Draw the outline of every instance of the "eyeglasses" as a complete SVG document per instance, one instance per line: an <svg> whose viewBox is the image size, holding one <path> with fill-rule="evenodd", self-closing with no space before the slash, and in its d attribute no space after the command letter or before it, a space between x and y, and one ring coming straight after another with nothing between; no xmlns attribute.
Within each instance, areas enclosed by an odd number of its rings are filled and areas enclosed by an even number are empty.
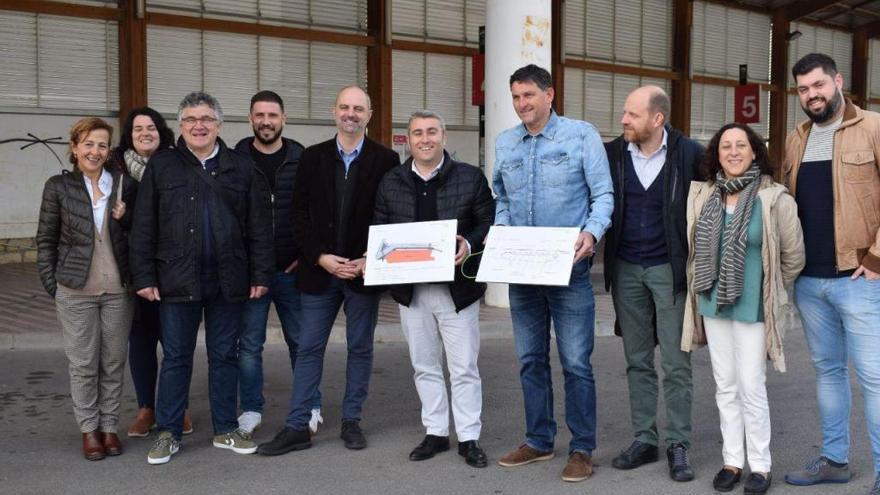
<svg viewBox="0 0 880 495"><path fill-rule="evenodd" d="M196 125L196 123L202 123L205 127L212 126L218 122L218 119L213 117L207 116L197 118L195 117L186 117L180 120L182 124L187 127L192 127Z"/></svg>

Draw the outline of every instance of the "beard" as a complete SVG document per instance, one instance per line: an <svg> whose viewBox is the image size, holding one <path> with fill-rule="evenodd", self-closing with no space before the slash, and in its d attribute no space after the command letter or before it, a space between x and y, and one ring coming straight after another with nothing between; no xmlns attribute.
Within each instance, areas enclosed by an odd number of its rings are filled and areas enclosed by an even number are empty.
<svg viewBox="0 0 880 495"><path fill-rule="evenodd" d="M253 130L255 138L261 143L265 145L269 145L273 144L278 141L281 136L284 127L282 127L276 130L271 136L267 138L263 137L262 130L267 129L271 129L271 127L264 126L259 128L254 126Z"/></svg>
<svg viewBox="0 0 880 495"><path fill-rule="evenodd" d="M633 144L640 145L645 142L649 138L649 134L646 129L638 129L635 127L624 127L624 139L628 142Z"/></svg>
<svg viewBox="0 0 880 495"><path fill-rule="evenodd" d="M810 120L817 124L822 124L827 122L835 115L836 115L843 102L842 96L840 91L835 91L834 95L830 101L826 101L826 105L821 111L815 112L809 109L809 103L817 98L814 98L807 102L807 106L801 106L804 112Z"/></svg>

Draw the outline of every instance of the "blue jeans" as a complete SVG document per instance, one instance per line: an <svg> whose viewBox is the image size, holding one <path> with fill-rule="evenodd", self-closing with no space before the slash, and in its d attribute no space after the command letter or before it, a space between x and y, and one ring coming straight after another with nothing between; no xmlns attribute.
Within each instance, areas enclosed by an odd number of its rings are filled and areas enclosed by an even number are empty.
<svg viewBox="0 0 880 495"><path fill-rule="evenodd" d="M593 349L595 305L587 260L581 261L573 267L569 286L560 287L510 284L509 295L516 349L520 365L520 378L523 391L526 421L526 443L534 449L544 452L553 450L557 430L553 409L554 405L550 361L550 324L552 319L564 378L566 423L572 435L568 453L578 451L591 455L596 446L596 392L590 357Z"/></svg>
<svg viewBox="0 0 880 495"><path fill-rule="evenodd" d="M302 328L294 374L290 411L286 423L288 427L303 431L308 425L313 397L319 386L323 368L324 355L331 331L341 305L344 309L346 320L347 355L346 388L342 408L342 420L360 420L363 403L366 399L372 367L373 349L373 338L378 315L379 294L363 294L352 291L344 281L334 277L326 291L314 294L302 293Z"/></svg>
<svg viewBox="0 0 880 495"><path fill-rule="evenodd" d="M238 368L238 339L240 333L244 302L227 302L220 291L218 280L202 280L202 301L172 303L162 302L159 307L164 357L161 366L156 414L157 425L160 431L170 431L177 440L181 437L184 414L188 399L198 329L204 311L205 323L205 338L208 356L209 376L209 396L214 434L223 434L235 430L238 426L236 415Z"/></svg>
<svg viewBox="0 0 880 495"><path fill-rule="evenodd" d="M259 299L248 300L244 307L243 328L239 344L239 382L241 410L262 413L264 407L263 384L263 367L262 352L266 337L267 322L270 303L274 303L282 328L284 338L287 344L292 373L295 368L296 358L301 328L301 308L300 293L296 288L296 274L280 271L275 274L268 293ZM320 390L317 390L310 407L319 409L321 404Z"/></svg>
<svg viewBox="0 0 880 495"><path fill-rule="evenodd" d="M817 378L817 394L823 433L822 455L836 462L847 463L850 443L849 420L851 405L851 390L849 381L848 360L851 356L862 391L866 420L873 453L875 472L880 472L880 351L880 281L869 281L863 277L853 280L848 277L838 278L818 278L801 276L795 284L795 298L801 317Z"/></svg>

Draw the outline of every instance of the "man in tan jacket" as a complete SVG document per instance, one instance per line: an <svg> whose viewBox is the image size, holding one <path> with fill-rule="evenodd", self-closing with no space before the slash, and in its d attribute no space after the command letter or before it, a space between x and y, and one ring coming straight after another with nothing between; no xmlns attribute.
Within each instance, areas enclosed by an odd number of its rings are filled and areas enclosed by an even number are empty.
<svg viewBox="0 0 880 495"><path fill-rule="evenodd" d="M802 109L809 118L788 135L784 168L788 185L797 202L806 248L806 264L795 286L795 300L801 314L806 337L817 376L817 392L823 435L821 454L803 469L786 475L786 482L796 485L848 482L850 478L848 461L851 396L847 363L852 359L863 393L865 414L873 452L875 473L880 473L880 352L880 224L880 114L862 110L842 95L843 79L833 59L823 54L808 54L792 68ZM880 478L878 474L870 495L880 495Z"/></svg>

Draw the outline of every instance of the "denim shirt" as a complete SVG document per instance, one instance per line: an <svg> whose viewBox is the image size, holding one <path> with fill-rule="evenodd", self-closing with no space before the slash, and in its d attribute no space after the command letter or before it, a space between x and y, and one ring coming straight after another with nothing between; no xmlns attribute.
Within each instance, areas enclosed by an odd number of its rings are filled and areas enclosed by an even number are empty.
<svg viewBox="0 0 880 495"><path fill-rule="evenodd" d="M593 125L583 121L569 119L552 112L548 122L539 134L532 136L523 124L502 132L496 139L496 151L492 182L497 198L495 225L577 227L582 231L591 233L598 242L610 226L613 207L613 190L607 158L601 138Z"/></svg>

